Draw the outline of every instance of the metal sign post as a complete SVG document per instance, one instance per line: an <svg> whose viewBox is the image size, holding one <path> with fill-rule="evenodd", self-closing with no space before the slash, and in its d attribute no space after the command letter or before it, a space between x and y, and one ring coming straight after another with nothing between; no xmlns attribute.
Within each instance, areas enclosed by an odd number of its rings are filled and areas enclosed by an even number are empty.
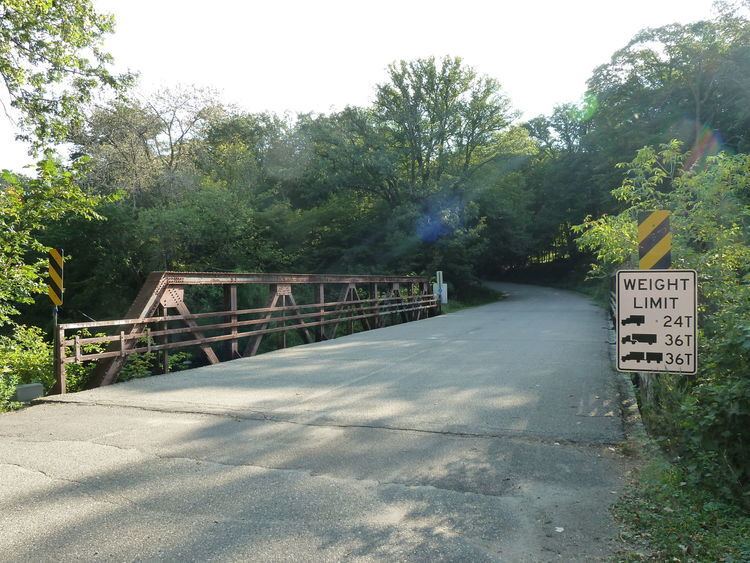
<svg viewBox="0 0 750 563"><path fill-rule="evenodd" d="M57 383L53 391L62 394L66 392L65 370L64 365L59 359L61 356L61 348L64 344L60 337L58 318L58 307L63 304L64 290L64 250L61 248L51 248L48 253L49 262L48 267L49 280L48 287L48 295L53 305L53 326L55 369L55 374Z"/></svg>
<svg viewBox="0 0 750 563"><path fill-rule="evenodd" d="M695 270L622 270L617 272L617 301L616 305L617 349L617 366L619 371L652 372L663 372L693 374L697 373L697 275Z"/></svg>
<svg viewBox="0 0 750 563"><path fill-rule="evenodd" d="M433 284L433 294L437 296L437 300L439 308L439 312L442 312L442 304L448 304L448 296L447 294L448 290L447 285L444 281L442 271L436 271L436 283Z"/></svg>

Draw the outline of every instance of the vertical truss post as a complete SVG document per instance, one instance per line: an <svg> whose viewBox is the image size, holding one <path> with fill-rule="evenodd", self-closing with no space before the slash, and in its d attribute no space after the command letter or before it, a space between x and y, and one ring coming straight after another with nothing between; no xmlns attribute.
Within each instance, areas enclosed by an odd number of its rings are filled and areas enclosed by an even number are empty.
<svg viewBox="0 0 750 563"><path fill-rule="evenodd" d="M165 374L169 373L169 350L165 348L162 352L162 372ZM166 317L168 309L163 305L159 305L159 312L160 316ZM165 334L162 339L162 343L166 346L169 342L169 335ZM162 324L162 328L164 331L168 330L168 323L165 319Z"/></svg>
<svg viewBox="0 0 750 563"><path fill-rule="evenodd" d="M287 341L286 330L282 330L280 334L281 340L281 345L282 349L285 349L287 345ZM282 328L286 328L286 319L285 321L286 311L282 308L281 315L281 321L280 323ZM286 295L281 295L281 308L286 307L287 303Z"/></svg>
<svg viewBox="0 0 750 563"><path fill-rule="evenodd" d="M236 312L238 308L237 288L236 284L224 285L224 308L229 311ZM239 357L238 340L237 338L233 338L229 343L228 352L229 359L234 359ZM236 314L232 314L227 317L225 322L228 322L232 324L231 328L230 328L232 336L236 337L238 333L237 322L238 322L238 318Z"/></svg>
<svg viewBox="0 0 750 563"><path fill-rule="evenodd" d="M400 283L391 283L391 297L397 298L390 302L392 306L390 310L394 310L398 309L401 302L400 295ZM400 313L391 314L392 321L395 325L397 319L400 317Z"/></svg>
<svg viewBox="0 0 750 563"><path fill-rule="evenodd" d="M378 284L374 283L372 286L372 298L376 301L372 304L375 308L371 311L376 314L375 315L372 320L373 327L380 328L383 324L380 317L380 295L378 295Z"/></svg>
<svg viewBox="0 0 750 563"><path fill-rule="evenodd" d="M426 306L424 300L428 294L428 285L425 281L421 283L419 299L420 297L420 306ZM423 312L421 308L417 312L417 320L420 320ZM425 316L429 318L429 309L425 309Z"/></svg>
<svg viewBox="0 0 750 563"><path fill-rule="evenodd" d="M325 300L325 284L321 283L317 287L317 301L320 305L319 314L319 322L322 323L325 319L325 310L324 306ZM325 325L321 324L317 328L317 340L321 341L325 340L325 331L324 329Z"/></svg>

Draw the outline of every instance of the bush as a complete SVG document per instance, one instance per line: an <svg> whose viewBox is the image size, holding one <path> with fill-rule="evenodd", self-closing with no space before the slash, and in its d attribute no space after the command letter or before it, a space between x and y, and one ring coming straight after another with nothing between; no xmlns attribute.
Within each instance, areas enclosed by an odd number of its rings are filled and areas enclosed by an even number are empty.
<svg viewBox="0 0 750 563"><path fill-rule="evenodd" d="M614 513L627 528L621 532L621 538L638 544L646 542L651 549L649 560L668 561L750 561L750 517L742 513L735 505L719 501L705 491L691 486L689 473L679 467L664 462L658 455L639 472L636 488L630 486L614 507ZM622 560L644 560L641 553L631 553L632 557L621 557Z"/></svg>
<svg viewBox="0 0 750 563"><path fill-rule="evenodd" d="M52 346L45 339L43 331L37 327L29 327L22 325L16 325L12 336L0 336L0 410L6 410L19 406L10 401L17 385L29 383L37 381L42 383L47 391L54 385L53 354Z"/></svg>
<svg viewBox="0 0 750 563"><path fill-rule="evenodd" d="M719 155L695 163L674 142L659 149L643 148L628 166L628 177L621 187L611 193L628 207L619 215L590 220L577 227L580 247L595 253L599 262L592 271L593 275L604 276L625 265L634 265L637 259L636 216L639 210L670 209L673 235L673 267L697 269L699 280L699 371L696 377L660 375L655 382L651 402L642 406L645 421L687 472L687 481L709 489L724 499L750 508L750 212L750 155Z"/></svg>

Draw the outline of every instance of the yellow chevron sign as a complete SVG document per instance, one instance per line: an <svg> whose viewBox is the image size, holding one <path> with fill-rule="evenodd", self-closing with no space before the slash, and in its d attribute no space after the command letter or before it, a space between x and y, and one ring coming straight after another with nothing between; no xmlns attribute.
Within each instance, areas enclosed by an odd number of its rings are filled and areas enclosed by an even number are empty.
<svg viewBox="0 0 750 563"><path fill-rule="evenodd" d="M49 263L48 270L49 274L48 293L50 299L55 306L63 305L63 294L64 290L63 277L64 256L62 248L52 248L49 252Z"/></svg>
<svg viewBox="0 0 750 563"><path fill-rule="evenodd" d="M640 270L661 269L667 269L671 267L671 255L672 237L670 229L670 212L665 210L655 210L657 211L639 213L638 222L639 266Z"/></svg>

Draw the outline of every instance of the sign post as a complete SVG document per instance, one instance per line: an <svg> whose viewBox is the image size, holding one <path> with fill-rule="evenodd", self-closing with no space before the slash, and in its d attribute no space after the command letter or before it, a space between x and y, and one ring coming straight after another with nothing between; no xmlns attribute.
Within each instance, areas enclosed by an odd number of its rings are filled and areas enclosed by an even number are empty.
<svg viewBox="0 0 750 563"><path fill-rule="evenodd" d="M697 373L697 275L695 270L622 270L617 272L617 366L619 371L641 371L692 374Z"/></svg>
<svg viewBox="0 0 750 563"><path fill-rule="evenodd" d="M444 283L443 275L443 271L436 271L436 283L433 284L433 294L437 296L437 300L439 308L439 312L442 312L442 304L448 304L448 288L446 283Z"/></svg>
<svg viewBox="0 0 750 563"><path fill-rule="evenodd" d="M55 391L61 394L66 393L65 369L62 360L61 348L65 345L61 340L58 328L58 307L63 304L64 288L64 252L62 248L51 248L48 254L49 259L48 270L49 277L48 290L48 295L53 305L54 360L56 381L57 380Z"/></svg>

